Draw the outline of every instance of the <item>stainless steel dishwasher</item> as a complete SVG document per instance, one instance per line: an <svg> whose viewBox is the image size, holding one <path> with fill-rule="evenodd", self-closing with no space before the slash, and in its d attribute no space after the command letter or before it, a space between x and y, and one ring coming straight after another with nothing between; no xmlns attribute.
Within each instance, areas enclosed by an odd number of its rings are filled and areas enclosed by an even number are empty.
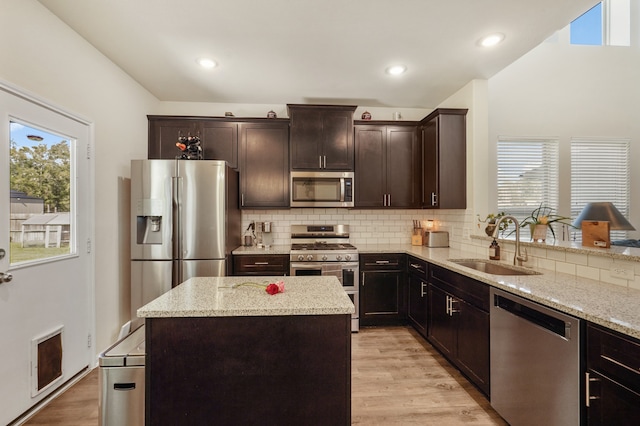
<svg viewBox="0 0 640 426"><path fill-rule="evenodd" d="M580 355L581 323L578 319L492 287L490 294L492 300L490 315L490 350L491 406L512 426L529 425L564 426L581 425L581 388Z"/></svg>
<svg viewBox="0 0 640 426"><path fill-rule="evenodd" d="M142 325L127 336L114 344L99 356L99 426L143 426L145 421L145 325Z"/></svg>

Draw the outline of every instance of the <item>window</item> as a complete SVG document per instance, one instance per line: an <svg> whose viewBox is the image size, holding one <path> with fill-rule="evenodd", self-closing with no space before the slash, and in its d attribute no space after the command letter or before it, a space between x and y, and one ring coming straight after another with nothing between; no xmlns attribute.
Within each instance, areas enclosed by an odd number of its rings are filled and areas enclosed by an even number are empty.
<svg viewBox="0 0 640 426"><path fill-rule="evenodd" d="M554 139L522 138L510 138L500 137L497 144L497 207L499 212L505 211L519 219L523 219L530 215L533 210L543 204L553 209L557 214L558 200L558 159L559 155L558 140ZM528 238L531 234L528 229L522 228L522 239Z"/></svg>
<svg viewBox="0 0 640 426"><path fill-rule="evenodd" d="M612 202L625 217L629 218L630 190L630 179L629 156L630 141L628 139L616 140L573 138L571 142L571 217L577 217L585 205L590 202ZM611 231L611 240L627 239L627 231ZM576 232L576 240L581 240L581 234Z"/></svg>
<svg viewBox="0 0 640 426"><path fill-rule="evenodd" d="M71 157L71 144L69 139L17 121L10 121L10 261L11 265L38 261L43 259L67 255L73 252L72 236Z"/></svg>
<svg viewBox="0 0 640 426"><path fill-rule="evenodd" d="M573 21L570 25L570 43L577 45L591 45L630 46L630 0L606 0L597 4L591 9Z"/></svg>

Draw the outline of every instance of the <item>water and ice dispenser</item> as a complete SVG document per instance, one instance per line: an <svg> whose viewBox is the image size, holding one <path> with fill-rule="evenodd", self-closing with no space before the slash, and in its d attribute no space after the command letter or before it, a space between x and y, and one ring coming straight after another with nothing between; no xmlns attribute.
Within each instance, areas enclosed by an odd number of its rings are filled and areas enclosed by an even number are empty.
<svg viewBox="0 0 640 426"><path fill-rule="evenodd" d="M163 220L163 209L164 201L156 199L139 199L137 205L136 228L137 244L163 244L162 226Z"/></svg>

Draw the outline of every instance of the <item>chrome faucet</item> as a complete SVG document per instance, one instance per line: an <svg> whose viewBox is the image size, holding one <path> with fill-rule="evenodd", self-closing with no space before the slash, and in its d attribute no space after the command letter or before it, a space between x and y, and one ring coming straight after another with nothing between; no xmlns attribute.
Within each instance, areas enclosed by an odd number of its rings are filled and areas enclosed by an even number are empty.
<svg viewBox="0 0 640 426"><path fill-rule="evenodd" d="M495 223L495 228L492 235L493 239L498 238L498 234L500 230L500 225L503 221L507 220L511 220L515 225L516 236L515 247L514 259L513 264L515 265L522 266L522 263L528 261L528 256L525 247L525 252L524 257L520 251L520 228L518 220L513 216L507 215L502 217Z"/></svg>

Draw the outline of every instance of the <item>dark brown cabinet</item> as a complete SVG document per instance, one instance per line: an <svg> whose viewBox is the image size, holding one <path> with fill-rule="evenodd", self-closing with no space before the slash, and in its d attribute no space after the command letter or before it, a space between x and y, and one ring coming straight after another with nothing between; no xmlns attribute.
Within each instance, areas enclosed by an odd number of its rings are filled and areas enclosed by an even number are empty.
<svg viewBox="0 0 640 426"><path fill-rule="evenodd" d="M280 208L289 206L289 168L288 121L278 121L248 122L239 124L240 146L240 195L242 208Z"/></svg>
<svg viewBox="0 0 640 426"><path fill-rule="evenodd" d="M422 199L423 207L445 209L466 209L466 117L467 109L437 109L421 121L421 127L423 155L423 172Z"/></svg>
<svg viewBox="0 0 640 426"><path fill-rule="evenodd" d="M427 310L428 280L427 278L428 264L424 261L409 255L408 260L408 286L407 295L408 299L407 306L407 317L409 321L413 326L423 337L427 337Z"/></svg>
<svg viewBox="0 0 640 426"><path fill-rule="evenodd" d="M640 424L640 341L605 328L589 323L587 327L587 369L586 386L587 416L589 425L635 425Z"/></svg>
<svg viewBox="0 0 640 426"><path fill-rule="evenodd" d="M352 171L354 167L353 128L353 114L356 106L307 105L289 104L288 109L291 127L290 142L291 170L333 170Z"/></svg>
<svg viewBox="0 0 640 426"><path fill-rule="evenodd" d="M421 181L421 150L417 135L417 123L408 123L404 125L386 125L382 123L366 123L360 121L355 127L355 178L354 187L356 207L419 208L421 203L420 193Z"/></svg>
<svg viewBox="0 0 640 426"><path fill-rule="evenodd" d="M175 146L180 136L198 136L201 140L203 159L224 160L228 162L231 167L237 169L238 165L238 123L224 118L190 117L164 116L148 116L149 124L148 159L173 159L180 156L182 152Z"/></svg>
<svg viewBox="0 0 640 426"><path fill-rule="evenodd" d="M401 324L406 321L405 269L406 255L402 254L360 254L360 289L359 293L360 315L360 326L366 326Z"/></svg>
<svg viewBox="0 0 640 426"><path fill-rule="evenodd" d="M483 392L488 396L490 391L489 378L489 368L490 364L489 351L489 288L486 284L479 282L438 266L430 265L429 272L428 313L428 328L427 339L454 365L464 374Z"/></svg>
<svg viewBox="0 0 640 426"><path fill-rule="evenodd" d="M234 275L243 276L241 275L254 276L267 275L278 276L289 275L289 255L279 255L275 254L259 255L245 255L233 255L233 267Z"/></svg>

